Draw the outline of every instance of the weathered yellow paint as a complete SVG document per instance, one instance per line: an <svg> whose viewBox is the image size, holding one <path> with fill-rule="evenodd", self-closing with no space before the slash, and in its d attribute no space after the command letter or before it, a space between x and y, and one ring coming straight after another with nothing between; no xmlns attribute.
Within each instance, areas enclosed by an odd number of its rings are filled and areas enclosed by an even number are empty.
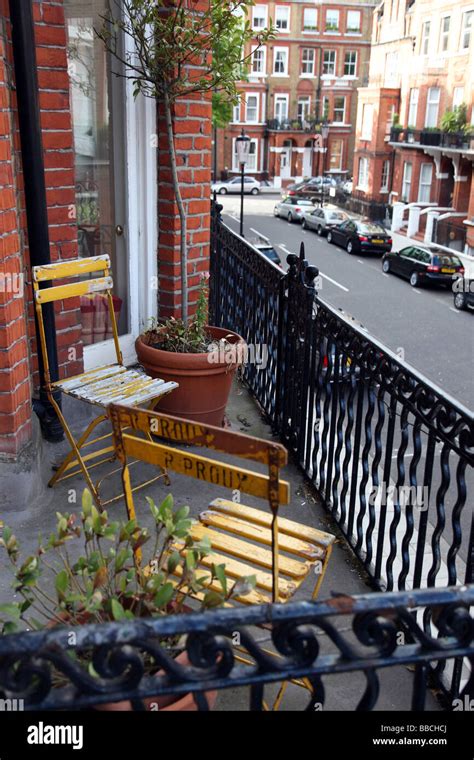
<svg viewBox="0 0 474 760"><path fill-rule="evenodd" d="M110 290L113 286L112 278L108 276L99 278L91 279L75 283L60 285L42 289L35 289L35 298L38 303L42 304L64 299Z"/></svg>
<svg viewBox="0 0 474 760"><path fill-rule="evenodd" d="M203 524L218 528L242 537L247 538L267 546L272 546L272 536L271 529L229 516L211 510L207 510L199 515L199 519ZM324 556L322 550L311 543L283 534L279 534L279 547L284 551L304 558L310 561L314 561Z"/></svg>
<svg viewBox="0 0 474 760"><path fill-rule="evenodd" d="M269 478L265 475L255 473L251 471L179 450L160 444L136 438L128 434L123 434L123 442L126 454L144 461L189 476L232 490L238 489L242 492L266 499L268 495ZM285 481L279 481L279 497L281 503L287 504L289 496L289 484Z"/></svg>
<svg viewBox="0 0 474 760"><path fill-rule="evenodd" d="M85 258L71 261L63 261L50 264L37 266L33 267L33 278L35 282L47 281L83 275L92 272L107 271L110 267L110 259L108 254L98 256Z"/></svg>
<svg viewBox="0 0 474 760"><path fill-rule="evenodd" d="M246 520L249 522L269 528L271 527L272 517L270 513L222 498L216 498L209 506L210 509L227 515ZM278 516L278 528L280 534L286 534L315 544L324 548L332 545L335 540L335 536L331 534L291 520Z"/></svg>
<svg viewBox="0 0 474 760"><path fill-rule="evenodd" d="M192 525L191 534L198 541L207 536L211 543L213 549L227 553L235 558L247 560L251 559L254 564L268 569L272 569L272 552L259 546L250 544L246 541L222 533L211 529L201 524ZM312 563L305 561L305 562L280 555L280 572L292 578L305 578L310 569Z"/></svg>
<svg viewBox="0 0 474 760"><path fill-rule="evenodd" d="M236 597L231 601L233 602L237 601L246 604L261 604L270 603L271 599L270 595L260 592L254 588L247 594ZM222 587L219 581L215 580L209 584L209 581L211 577L211 572L206 569L197 568L196 573L199 578L203 578L210 589L220 592L222 592ZM183 570L182 566L178 566L174 573L175 577L181 578L183 574ZM230 582L229 587L229 591L232 584Z"/></svg>

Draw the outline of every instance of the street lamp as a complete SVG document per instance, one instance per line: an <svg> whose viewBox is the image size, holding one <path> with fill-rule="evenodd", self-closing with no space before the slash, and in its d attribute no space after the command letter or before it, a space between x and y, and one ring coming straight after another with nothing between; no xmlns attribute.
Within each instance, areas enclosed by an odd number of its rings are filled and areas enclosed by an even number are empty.
<svg viewBox="0 0 474 760"><path fill-rule="evenodd" d="M323 160L322 183L322 206L324 206L324 176L326 168L327 143L329 134L329 123L325 118L321 126L321 133L323 141Z"/></svg>
<svg viewBox="0 0 474 760"><path fill-rule="evenodd" d="M244 134L243 128L240 136L236 138L236 147L237 157L241 172L241 199L240 222L240 235L244 237L243 228L243 219L244 197L244 169L249 157L250 149L250 138Z"/></svg>

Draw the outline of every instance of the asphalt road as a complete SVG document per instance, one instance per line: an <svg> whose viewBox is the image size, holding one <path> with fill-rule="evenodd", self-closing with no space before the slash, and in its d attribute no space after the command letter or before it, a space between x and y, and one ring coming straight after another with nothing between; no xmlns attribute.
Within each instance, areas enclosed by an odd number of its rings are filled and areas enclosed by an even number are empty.
<svg viewBox="0 0 474 760"><path fill-rule="evenodd" d="M318 266L321 276L320 296L323 300L353 316L372 334L445 391L469 408L474 408L473 395L474 346L473 332L474 318L473 312L459 312L454 309L452 293L442 288L412 288L408 282L394 275L384 275L379 257L350 255L343 249L329 243L314 232L301 230L301 226L273 216L272 209L276 199L262 196L254 198L247 196L245 200L244 234L248 240L256 240L256 231L268 237L279 252L283 263L288 253L298 253L301 241L305 244L306 257L310 263ZM224 203L223 220L238 232L238 199L228 196L218 201Z"/></svg>

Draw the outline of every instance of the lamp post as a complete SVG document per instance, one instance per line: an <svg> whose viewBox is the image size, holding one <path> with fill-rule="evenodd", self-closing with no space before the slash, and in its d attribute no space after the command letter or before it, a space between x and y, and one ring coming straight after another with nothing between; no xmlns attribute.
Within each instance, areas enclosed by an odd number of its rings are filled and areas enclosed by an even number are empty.
<svg viewBox="0 0 474 760"><path fill-rule="evenodd" d="M243 128L240 136L236 138L236 147L237 157L241 172L241 198L240 221L240 235L244 237L243 228L244 191L244 172L246 163L247 163L250 151L250 138L244 134Z"/></svg>
<svg viewBox="0 0 474 760"><path fill-rule="evenodd" d="M321 133L323 141L323 160L322 183L322 206L324 206L324 176L326 169L327 144L329 132L329 124L325 118L321 126Z"/></svg>

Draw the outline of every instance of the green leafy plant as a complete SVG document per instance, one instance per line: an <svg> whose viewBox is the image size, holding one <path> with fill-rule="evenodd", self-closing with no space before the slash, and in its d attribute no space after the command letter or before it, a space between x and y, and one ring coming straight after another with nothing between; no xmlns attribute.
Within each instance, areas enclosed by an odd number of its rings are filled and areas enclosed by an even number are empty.
<svg viewBox="0 0 474 760"><path fill-rule="evenodd" d="M272 28L262 30L255 34L247 17L254 0L210 0L208 7L189 0L179 0L172 5L166 0L114 0L109 11L103 18L103 27L96 32L108 52L123 66L116 74L132 79L134 95L142 94L157 100L161 105L166 127L173 190L180 222L180 249L182 305L182 321L188 323L188 250L186 212L180 187L173 123L173 111L180 98L190 99L197 94L213 93L225 102L236 103L239 95L237 84L253 53L249 51L247 43L251 41L259 47L275 34ZM133 44L133 51L125 54L121 43L124 38Z"/></svg>
<svg viewBox="0 0 474 760"><path fill-rule="evenodd" d="M449 133L453 133L466 134L470 132L470 126L467 122L467 108L466 104L462 104L455 107L451 110L446 111L441 120L440 124L442 131Z"/></svg>
<svg viewBox="0 0 474 760"><path fill-rule="evenodd" d="M147 499L153 520L153 531L140 527L136 520L110 521L107 511L99 512L93 503L91 493L85 488L82 498L82 509L79 521L74 514L57 514L57 526L45 542L40 536L36 552L22 559L18 540L8 527L4 528L0 544L6 552L14 571L14 594L20 599L0 605L0 626L4 634L15 632L22 627L35 630L56 624L72 626L137 618L181 613L186 611L185 603L189 593L203 595L199 606L203 610L221 605L229 599L249 593L256 581L254 576L242 578L230 584L227 578L224 565L213 565L207 573L198 567L202 558L209 554L211 548L208 540L195 541L191 535L192 522L187 505L174 510L173 497L169 494L158 507L151 498ZM137 561L135 553L151 542L152 548L148 563ZM82 555L76 546L81 543L85 546Z"/></svg>
<svg viewBox="0 0 474 760"><path fill-rule="evenodd" d="M402 129L402 127L400 123L400 118L398 113L394 113L392 117L392 127L395 129Z"/></svg>

